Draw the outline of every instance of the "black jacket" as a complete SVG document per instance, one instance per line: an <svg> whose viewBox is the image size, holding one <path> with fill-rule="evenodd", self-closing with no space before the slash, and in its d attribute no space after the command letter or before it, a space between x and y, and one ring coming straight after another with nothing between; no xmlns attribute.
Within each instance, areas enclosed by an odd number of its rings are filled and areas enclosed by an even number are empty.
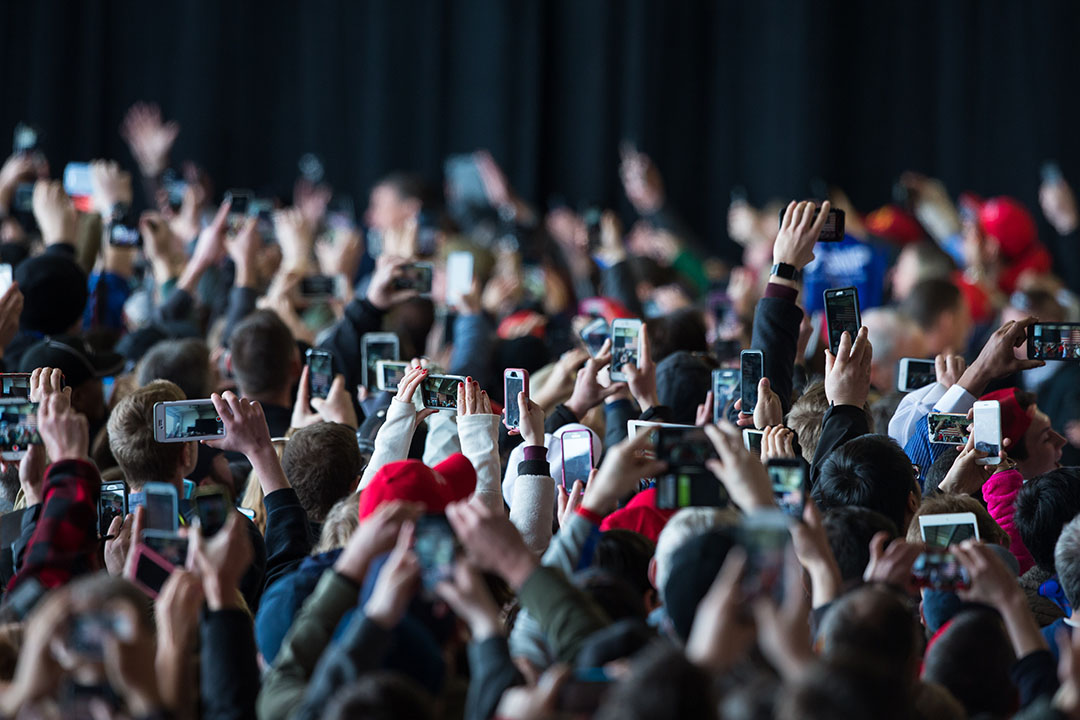
<svg viewBox="0 0 1080 720"><path fill-rule="evenodd" d="M264 589L269 587L276 581L296 569L304 559L310 554L314 544L314 540L306 513L302 506L294 489L286 488L271 493L264 498L264 505L266 512L265 540L266 550L266 569Z"/></svg>
<svg viewBox="0 0 1080 720"><path fill-rule="evenodd" d="M204 612L201 625L200 676L200 691L201 720L256 720L255 710L260 681L256 657L257 653L251 617L238 608Z"/></svg>

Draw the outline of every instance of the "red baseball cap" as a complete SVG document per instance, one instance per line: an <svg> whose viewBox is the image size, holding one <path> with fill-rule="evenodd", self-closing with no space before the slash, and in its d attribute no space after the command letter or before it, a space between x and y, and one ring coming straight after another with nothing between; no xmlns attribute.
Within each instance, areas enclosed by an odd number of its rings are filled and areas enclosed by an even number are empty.
<svg viewBox="0 0 1080 720"><path fill-rule="evenodd" d="M1021 441L1032 421L1031 417L1026 410L1019 403L1016 397L1017 388L1006 388L986 394L979 399L983 401L996 401L1000 402L1002 432L1003 438L1008 437L1012 442L1014 446Z"/></svg>
<svg viewBox="0 0 1080 720"><path fill-rule="evenodd" d="M422 503L428 513L442 512L448 504L469 497L475 489L476 473L470 461L462 453L456 453L431 469L419 460L407 460L388 463L379 469L367 487L362 490L359 503L359 518L363 520L385 502L399 500Z"/></svg>
<svg viewBox="0 0 1080 720"><path fill-rule="evenodd" d="M865 218L864 223L869 232L876 236L904 245L922 240L926 237L926 233L916 219L909 213L894 205L886 205L869 213Z"/></svg>

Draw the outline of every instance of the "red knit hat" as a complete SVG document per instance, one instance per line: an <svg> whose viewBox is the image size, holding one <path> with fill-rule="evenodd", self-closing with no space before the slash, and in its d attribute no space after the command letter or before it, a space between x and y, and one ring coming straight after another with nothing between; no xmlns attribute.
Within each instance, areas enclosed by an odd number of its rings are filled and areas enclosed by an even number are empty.
<svg viewBox="0 0 1080 720"><path fill-rule="evenodd" d="M451 456L431 469L418 460L407 460L388 463L379 469L367 487L362 490L359 505L359 518L363 520L385 502L399 500L423 503L427 513L441 513L449 503L465 499L474 491L476 483L476 473L470 461L461 452Z"/></svg>
<svg viewBox="0 0 1080 720"><path fill-rule="evenodd" d="M985 233L997 239L1005 260L1014 260L1022 256L1030 249L1038 244L1036 223L1028 211L1017 201L1008 197L993 197L981 205L978 212L978 222Z"/></svg>
<svg viewBox="0 0 1080 720"><path fill-rule="evenodd" d="M661 510L656 507L656 496L657 492L655 488L650 488L637 494L622 508L607 516L600 525L601 532L613 529L627 529L638 533L647 537L655 543L667 521L675 514L676 510Z"/></svg>
<svg viewBox="0 0 1080 720"><path fill-rule="evenodd" d="M869 213L865 218L864 223L869 232L876 236L893 241L900 245L904 245L924 239L927 235L916 219L909 213L894 205L886 205Z"/></svg>
<svg viewBox="0 0 1080 720"><path fill-rule="evenodd" d="M1012 442L1014 447L1021 441L1032 421L1031 417L1019 403L1016 397L1017 388L1006 388L989 393L981 397L981 401L996 401L1000 402L1002 432L1003 438L1009 438Z"/></svg>

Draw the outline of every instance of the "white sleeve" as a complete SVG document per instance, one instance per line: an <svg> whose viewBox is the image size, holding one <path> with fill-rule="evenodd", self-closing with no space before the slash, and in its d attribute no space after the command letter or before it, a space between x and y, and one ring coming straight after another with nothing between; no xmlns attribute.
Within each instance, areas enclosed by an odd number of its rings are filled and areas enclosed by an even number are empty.
<svg viewBox="0 0 1080 720"><path fill-rule="evenodd" d="M521 533L527 545L535 554L540 555L546 551L551 541L555 506L555 484L553 479L546 475L526 475L517 475L510 509L509 518Z"/></svg>
<svg viewBox="0 0 1080 720"><path fill-rule="evenodd" d="M498 448L498 427L501 420L500 415L488 414L457 416L458 433L461 444L461 451L471 462L476 472L477 480L474 498L499 513L505 512L501 489L501 475Z"/></svg>
<svg viewBox="0 0 1080 720"><path fill-rule="evenodd" d="M960 385L956 384L949 388L944 394L933 406L933 412L950 413L965 413L971 409L976 399L973 395Z"/></svg>
<svg viewBox="0 0 1080 720"><path fill-rule="evenodd" d="M387 408L385 419L376 436L372 455L362 475L358 490L365 489L379 469L388 463L406 459L415 429L416 410L414 404L393 398Z"/></svg>
<svg viewBox="0 0 1080 720"><path fill-rule="evenodd" d="M456 413L439 411L428 417L427 422L428 428L422 460L429 467L433 467L452 455L461 451L456 422Z"/></svg>
<svg viewBox="0 0 1080 720"><path fill-rule="evenodd" d="M918 420L929 413L935 404L946 392L946 387L936 382L910 392L902 398L888 426L888 435L895 440L903 448L914 432Z"/></svg>

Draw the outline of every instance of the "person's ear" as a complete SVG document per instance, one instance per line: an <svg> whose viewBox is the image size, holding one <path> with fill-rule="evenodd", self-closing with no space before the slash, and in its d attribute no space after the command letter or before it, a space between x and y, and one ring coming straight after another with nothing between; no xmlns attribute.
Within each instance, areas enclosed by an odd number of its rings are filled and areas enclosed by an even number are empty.
<svg viewBox="0 0 1080 720"><path fill-rule="evenodd" d="M650 584L653 588L658 590L657 581L657 562L654 554L654 556L650 558L647 570L647 577Z"/></svg>
<svg viewBox="0 0 1080 720"><path fill-rule="evenodd" d="M907 504L907 511L910 516L914 516L918 509L921 503L921 500L917 492L911 491L909 494Z"/></svg>
<svg viewBox="0 0 1080 720"><path fill-rule="evenodd" d="M351 483L350 490L350 494L351 494L357 491L362 476L359 474L353 479L355 480Z"/></svg>

